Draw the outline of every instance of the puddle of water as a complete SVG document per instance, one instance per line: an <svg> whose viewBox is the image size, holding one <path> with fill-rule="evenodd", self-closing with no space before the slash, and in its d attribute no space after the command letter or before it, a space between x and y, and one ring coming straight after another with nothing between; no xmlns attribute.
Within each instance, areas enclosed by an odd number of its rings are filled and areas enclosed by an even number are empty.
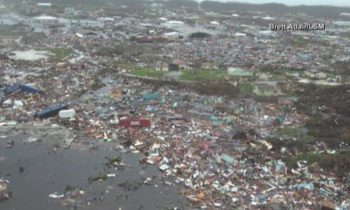
<svg viewBox="0 0 350 210"><path fill-rule="evenodd" d="M43 59L48 59L50 55L54 55L53 54L47 51L29 50L27 51L17 51L11 52L15 54L13 56L9 56L13 59L20 60L24 60L33 61Z"/></svg>
<svg viewBox="0 0 350 210"><path fill-rule="evenodd" d="M59 149L53 154L48 152L48 146L43 143L38 143L28 144L23 143L23 136L8 138L15 141L14 147L6 150L5 145L8 140L0 139L0 155L6 159L0 161L0 177L10 180L9 190L13 192L13 197L9 200L0 203L0 209L36 210L41 209L50 210L63 209L60 203L60 199L52 199L47 196L53 192L63 193L67 185L81 187L86 193L83 198L92 202L88 206L86 201L83 206L77 209L85 209L89 210L102 209L148 209L153 210L168 207L177 207L184 208L183 198L179 195L177 187L164 186L160 180L159 172L155 166L148 166L144 168L138 163L139 158L136 154L113 151L109 143L103 143L96 152L89 150L89 146L75 145L70 150ZM106 157L115 157L121 156L123 162L128 166L123 170L108 169L105 167ZM151 185L139 185L139 189L129 191L118 185L127 181L130 183L142 183L145 177L157 176L151 183ZM91 176L96 176L102 173L116 173L117 177L107 179L106 181L89 183L87 179ZM20 167L24 167L24 171L20 173ZM106 189L110 189L107 194Z"/></svg>

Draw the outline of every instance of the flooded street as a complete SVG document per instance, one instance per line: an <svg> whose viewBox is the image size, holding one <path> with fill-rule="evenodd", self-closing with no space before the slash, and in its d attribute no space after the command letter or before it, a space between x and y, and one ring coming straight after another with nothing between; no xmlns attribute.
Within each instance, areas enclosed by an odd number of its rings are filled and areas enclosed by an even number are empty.
<svg viewBox="0 0 350 210"><path fill-rule="evenodd" d="M118 151L112 151L110 143L101 143L100 147L95 146L81 145L73 144L69 150L60 148L53 149L48 147L48 143L23 143L24 136L19 135L6 139L1 139L1 143L0 156L1 156L0 167L1 172L0 176L10 181L8 190L14 193L12 199L0 203L0 209L22 209L33 210L44 209L49 210L62 209L62 205L69 209L159 209L181 207L182 201L176 188L171 186L165 185L161 182L158 169L154 167L150 166L143 168L139 163L139 158L137 154L127 153L122 153ZM64 198L50 198L49 195L53 193L62 194L69 188L78 188L84 192L81 197L66 201ZM120 156L125 166L117 169L105 167L106 157L115 157ZM93 182L89 182L89 178L97 176L101 174L114 174L117 176ZM5 144L7 140L14 140L14 147L9 149L5 148ZM143 181L148 177L152 177L152 181L146 185Z"/></svg>

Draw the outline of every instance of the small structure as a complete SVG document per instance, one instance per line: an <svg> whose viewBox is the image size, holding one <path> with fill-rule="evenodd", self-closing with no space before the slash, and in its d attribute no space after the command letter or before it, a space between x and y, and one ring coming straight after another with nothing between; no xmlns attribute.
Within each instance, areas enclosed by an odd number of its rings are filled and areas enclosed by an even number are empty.
<svg viewBox="0 0 350 210"><path fill-rule="evenodd" d="M165 33L164 32L163 37L168 40L173 40L184 39L185 35L183 33L177 32L167 32L169 33Z"/></svg>
<svg viewBox="0 0 350 210"><path fill-rule="evenodd" d="M84 36L84 35L80 33L76 33L75 36L79 38L83 38Z"/></svg>
<svg viewBox="0 0 350 210"><path fill-rule="evenodd" d="M202 38L206 38L211 37L211 34L204 32L193 32L195 33L191 33L189 37L192 38L197 38L201 39Z"/></svg>
<svg viewBox="0 0 350 210"><path fill-rule="evenodd" d="M327 74L323 72L314 72L316 73L312 72L307 72L309 71L305 72L306 75L313 79L325 79L327 78Z"/></svg>
<svg viewBox="0 0 350 210"><path fill-rule="evenodd" d="M237 32L233 35L236 37L245 37L248 35L245 33Z"/></svg>
<svg viewBox="0 0 350 210"><path fill-rule="evenodd" d="M221 24L217 21L211 21L210 24L213 25L219 25Z"/></svg>
<svg viewBox="0 0 350 210"><path fill-rule="evenodd" d="M178 64L170 63L169 62L168 69L170 71L179 71L179 65Z"/></svg>
<svg viewBox="0 0 350 210"><path fill-rule="evenodd" d="M270 78L269 77L266 73L260 73L257 75L259 80L266 81Z"/></svg>
<svg viewBox="0 0 350 210"><path fill-rule="evenodd" d="M318 72L315 74L315 78L318 79L326 79L327 78L327 74L323 72Z"/></svg>
<svg viewBox="0 0 350 210"><path fill-rule="evenodd" d="M58 18L51 16L44 15L36 17L34 19L35 22L49 25L53 24L57 24L58 22Z"/></svg>
<svg viewBox="0 0 350 210"><path fill-rule="evenodd" d="M157 63L156 61L155 69L158 71L169 71L168 64L166 62L162 61L158 61Z"/></svg>
<svg viewBox="0 0 350 210"><path fill-rule="evenodd" d="M340 75L336 75L335 79L337 83L342 83L342 76Z"/></svg>
<svg viewBox="0 0 350 210"><path fill-rule="evenodd" d="M277 101L278 105L288 108L292 108L294 106L294 102L298 101L297 100L297 98L293 97L279 97Z"/></svg>
<svg viewBox="0 0 350 210"><path fill-rule="evenodd" d="M37 3L37 6L40 7L51 7L52 5L52 3L48 3L41 2Z"/></svg>

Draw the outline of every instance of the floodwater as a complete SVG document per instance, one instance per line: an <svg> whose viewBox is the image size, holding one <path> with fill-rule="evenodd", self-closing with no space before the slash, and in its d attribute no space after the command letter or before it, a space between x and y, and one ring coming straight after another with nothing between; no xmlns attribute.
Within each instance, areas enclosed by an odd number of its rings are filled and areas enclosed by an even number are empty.
<svg viewBox="0 0 350 210"><path fill-rule="evenodd" d="M42 210L75 209L100 210L148 209L152 210L159 209L172 209L177 206L180 209L184 209L184 200L179 194L178 189L174 186L165 185L161 178L161 174L155 166L143 165L139 165L139 158L138 154L112 149L111 143L105 142L101 142L92 148L90 144L73 144L70 149L58 148L54 149L50 146L45 141L32 143L23 143L24 136L18 135L4 139L0 139L0 178L7 178L10 182L8 190L13 192L13 197L9 200L0 202L0 209L9 210ZM78 187L86 192L78 205L62 207L60 199L49 198L49 194L56 192L59 194L64 193L67 186ZM120 156L125 166L123 169L107 168L105 165L106 161L106 157L115 157ZM104 181L98 181L89 183L88 178L107 173L115 173L116 177L109 178ZM14 140L14 144L13 148L6 148L6 142L9 140ZM127 189L119 184L127 182L132 184L132 189ZM148 185L143 184L146 177L155 177Z"/></svg>

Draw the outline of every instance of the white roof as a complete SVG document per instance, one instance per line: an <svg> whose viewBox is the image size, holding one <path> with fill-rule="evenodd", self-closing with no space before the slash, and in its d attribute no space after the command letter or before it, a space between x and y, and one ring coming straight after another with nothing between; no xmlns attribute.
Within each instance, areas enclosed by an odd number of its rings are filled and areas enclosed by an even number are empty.
<svg viewBox="0 0 350 210"><path fill-rule="evenodd" d="M170 36L181 35L181 33L177 32L167 32L169 33L164 33L164 36Z"/></svg>
<svg viewBox="0 0 350 210"><path fill-rule="evenodd" d="M237 32L236 31L235 36L246 36L246 34L244 33Z"/></svg>
<svg viewBox="0 0 350 210"><path fill-rule="evenodd" d="M180 33L178 32L167 32L169 33L164 33L164 35L175 35Z"/></svg>
<svg viewBox="0 0 350 210"><path fill-rule="evenodd" d="M169 21L168 21L164 24L171 25L181 25L185 23L183 21L171 20Z"/></svg>
<svg viewBox="0 0 350 210"><path fill-rule="evenodd" d="M111 17L103 17L99 18L101 21L114 21L115 19Z"/></svg>
<svg viewBox="0 0 350 210"><path fill-rule="evenodd" d="M268 16L264 17L262 17L262 19L267 20L274 20L275 18Z"/></svg>
<svg viewBox="0 0 350 210"><path fill-rule="evenodd" d="M37 3L38 6L48 6L48 7L52 6L52 3L45 3L41 2L43 3Z"/></svg>
<svg viewBox="0 0 350 210"><path fill-rule="evenodd" d="M83 38L83 34L79 33L76 33L76 36L80 38Z"/></svg>
<svg viewBox="0 0 350 210"><path fill-rule="evenodd" d="M258 34L267 35L273 34L273 31L269 30L263 30L258 32L260 33Z"/></svg>
<svg viewBox="0 0 350 210"><path fill-rule="evenodd" d="M56 17L43 15L44 16L39 16L34 18L34 19L39 20L57 20L57 18Z"/></svg>
<svg viewBox="0 0 350 210"><path fill-rule="evenodd" d="M184 23L185 22L179 21L174 20L172 21L168 21L162 24L163 27L168 28L186 35L197 32L202 32L211 34L215 34L215 32L209 30L202 27L193 27Z"/></svg>

